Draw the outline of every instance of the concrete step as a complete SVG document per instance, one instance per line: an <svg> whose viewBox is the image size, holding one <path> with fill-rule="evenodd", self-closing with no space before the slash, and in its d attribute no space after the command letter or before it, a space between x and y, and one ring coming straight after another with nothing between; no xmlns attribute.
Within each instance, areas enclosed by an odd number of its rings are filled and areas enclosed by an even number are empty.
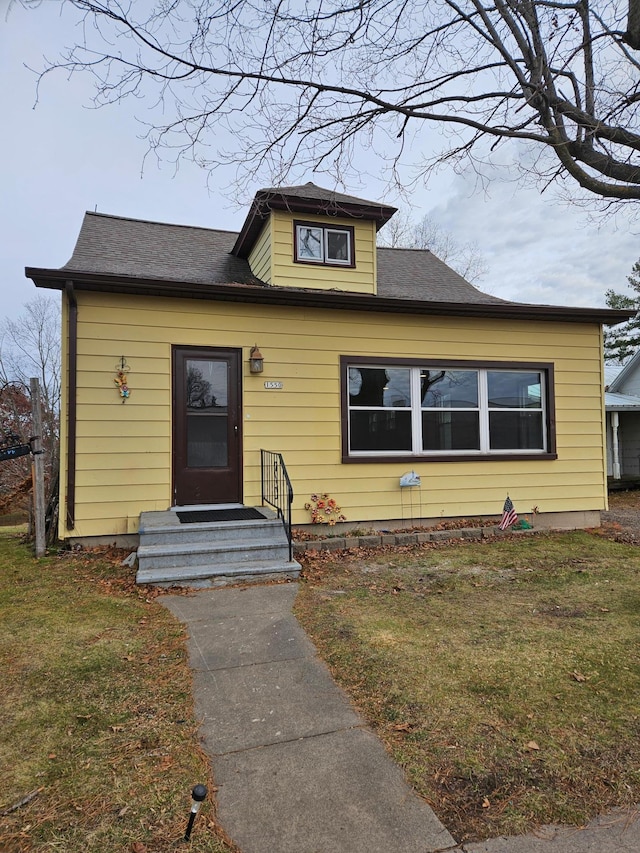
<svg viewBox="0 0 640 853"><path fill-rule="evenodd" d="M216 539L212 541L194 543L190 541L165 545L140 545L137 554L140 567L151 565L159 568L200 564L206 562L212 564L235 564L251 561L256 563L262 560L288 558L288 544L285 536L283 540L266 542L259 540L252 542L220 542Z"/></svg>
<svg viewBox="0 0 640 853"><path fill-rule="evenodd" d="M156 545L177 543L187 541L194 543L201 543L215 541L233 544L250 541L279 541L283 532L283 526L280 520L250 521L216 523L184 524L167 524L156 528L143 527L139 530L140 540L145 545Z"/></svg>
<svg viewBox="0 0 640 853"><path fill-rule="evenodd" d="M284 579L294 579L300 576L301 566L297 561L273 561L248 562L233 565L229 564L215 566L210 564L196 565L160 569L156 568L139 568L136 578L137 584L152 584L162 586L182 586L197 587L221 585L245 582L245 583Z"/></svg>
<svg viewBox="0 0 640 853"><path fill-rule="evenodd" d="M214 532L218 538L231 539L238 539L249 536L253 538L275 526L282 527L282 522L272 510L260 506L259 510L265 517L261 519L226 521L186 523L181 523L176 510L169 510L161 512L144 512L140 514L139 531L140 536L144 538L145 544L156 544L163 541L165 537L187 537L193 541L203 541Z"/></svg>
<svg viewBox="0 0 640 853"><path fill-rule="evenodd" d="M270 510L261 507L259 511L266 516L264 519L191 523L181 523L174 508L161 512L144 512L140 516L137 582L170 585L204 585L229 583L247 580L298 577L301 567L295 560L289 561L289 547L282 521Z"/></svg>

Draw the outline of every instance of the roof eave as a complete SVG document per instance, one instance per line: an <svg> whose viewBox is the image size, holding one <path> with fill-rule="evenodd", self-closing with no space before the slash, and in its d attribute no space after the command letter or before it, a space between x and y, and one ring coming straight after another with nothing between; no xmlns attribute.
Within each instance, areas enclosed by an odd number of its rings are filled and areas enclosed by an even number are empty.
<svg viewBox="0 0 640 853"><path fill-rule="evenodd" d="M39 288L64 290L67 282L72 282L76 290L181 298L204 299L242 303L287 305L338 310L356 310L372 312L481 317L504 319L539 320L576 323L591 322L613 325L624 321L635 314L621 309L579 308L560 306L531 305L515 303L486 303L418 301L340 291L306 290L228 283L195 283L91 273L70 270L27 267L24 272Z"/></svg>
<svg viewBox="0 0 640 853"><path fill-rule="evenodd" d="M272 210L283 210L304 215L327 214L328 201L278 193L259 191L253 201L231 253L241 258L247 258ZM336 208L336 214L359 219L366 219L375 221L377 231L393 216L397 208L382 204L361 204L340 201Z"/></svg>
<svg viewBox="0 0 640 853"><path fill-rule="evenodd" d="M617 392L624 387L624 385L627 379L637 368L640 357L640 350L638 350L627 362L619 373L611 382L609 387L612 392Z"/></svg>
<svg viewBox="0 0 640 853"><path fill-rule="evenodd" d="M605 404L605 408L607 412L626 412L624 411L632 412L636 412L640 413L640 403L635 404Z"/></svg>

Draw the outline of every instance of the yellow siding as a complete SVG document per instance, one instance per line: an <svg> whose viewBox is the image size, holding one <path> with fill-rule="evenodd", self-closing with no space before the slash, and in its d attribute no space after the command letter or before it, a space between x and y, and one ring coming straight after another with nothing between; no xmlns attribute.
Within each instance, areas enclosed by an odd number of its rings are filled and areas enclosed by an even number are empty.
<svg viewBox="0 0 640 853"><path fill-rule="evenodd" d="M295 214L282 211L273 211L271 215L271 263L272 285L340 290L373 294L376 290L375 248L376 240L375 222L371 221L346 218ZM294 263L294 220L314 222L324 225L346 225L354 228L355 253L355 268Z"/></svg>
<svg viewBox="0 0 640 853"><path fill-rule="evenodd" d="M537 505L542 512L604 509L607 500L601 365L601 336L597 325L406 316L170 299L79 292L76 529L66 534L79 537L134 532L140 511L166 509L171 503L171 344L242 348L244 499L246 504L260 504L260 448L282 452L295 488L294 524L310 521L303 505L311 493L327 491L340 503L350 523L498 514L508 491L521 515ZM499 460L464 462L341 462L339 359L341 355L549 362L555 365L557 460ZM116 365L123 354L129 364L131 396L123 405L114 382ZM422 476L422 487L407 494L399 489L399 477L412 467ZM251 376L248 369L249 349L257 342L265 358L264 374ZM267 379L284 383L281 390L265 390ZM64 536L65 488L62 484L61 532ZM67 423L62 419L62 450L66 450ZM67 388L65 383L62 411L66 411Z"/></svg>
<svg viewBox="0 0 640 853"><path fill-rule="evenodd" d="M272 254L271 250L272 238L272 221L270 218L265 225L260 236L250 254L248 260L252 273L258 278L267 283L272 284Z"/></svg>

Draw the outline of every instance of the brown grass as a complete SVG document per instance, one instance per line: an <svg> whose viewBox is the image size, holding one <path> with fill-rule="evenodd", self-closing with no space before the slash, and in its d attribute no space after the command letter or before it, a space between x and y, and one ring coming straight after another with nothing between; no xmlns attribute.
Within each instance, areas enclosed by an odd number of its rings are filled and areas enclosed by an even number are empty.
<svg viewBox="0 0 640 853"><path fill-rule="evenodd" d="M628 490L614 491L609 493L609 506L610 510L623 509L630 509L640 510L640 491L636 489Z"/></svg>
<svg viewBox="0 0 640 853"><path fill-rule="evenodd" d="M193 784L203 782L214 792L209 763L198 744L191 695L191 682L182 627L155 599L154 591L135 587L131 570L121 567L122 553L66 553L36 561L18 538L0 531L0 666L3 676L0 710L2 737L0 744L0 849L9 853L38 850L156 853L175 849L184 835ZM216 823L211 796L197 819L189 849L200 852L232 853Z"/></svg>
<svg viewBox="0 0 640 853"><path fill-rule="evenodd" d="M639 661L640 555L638 548L582 532L444 545L305 557L305 581L297 605L298 615L332 669L406 773L409 780L459 841L522 833L544 823L582 823L607 808L635 803L640 799L640 722L637 701L640 689Z"/></svg>

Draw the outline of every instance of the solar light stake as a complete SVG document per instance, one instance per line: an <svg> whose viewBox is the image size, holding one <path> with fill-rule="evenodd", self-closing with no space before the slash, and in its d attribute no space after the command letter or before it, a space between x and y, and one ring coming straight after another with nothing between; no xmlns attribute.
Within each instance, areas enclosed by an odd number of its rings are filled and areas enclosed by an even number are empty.
<svg viewBox="0 0 640 853"><path fill-rule="evenodd" d="M207 787L201 784L197 784L192 790L192 804L188 822L184 838L184 841L189 841L195 818L207 794Z"/></svg>

